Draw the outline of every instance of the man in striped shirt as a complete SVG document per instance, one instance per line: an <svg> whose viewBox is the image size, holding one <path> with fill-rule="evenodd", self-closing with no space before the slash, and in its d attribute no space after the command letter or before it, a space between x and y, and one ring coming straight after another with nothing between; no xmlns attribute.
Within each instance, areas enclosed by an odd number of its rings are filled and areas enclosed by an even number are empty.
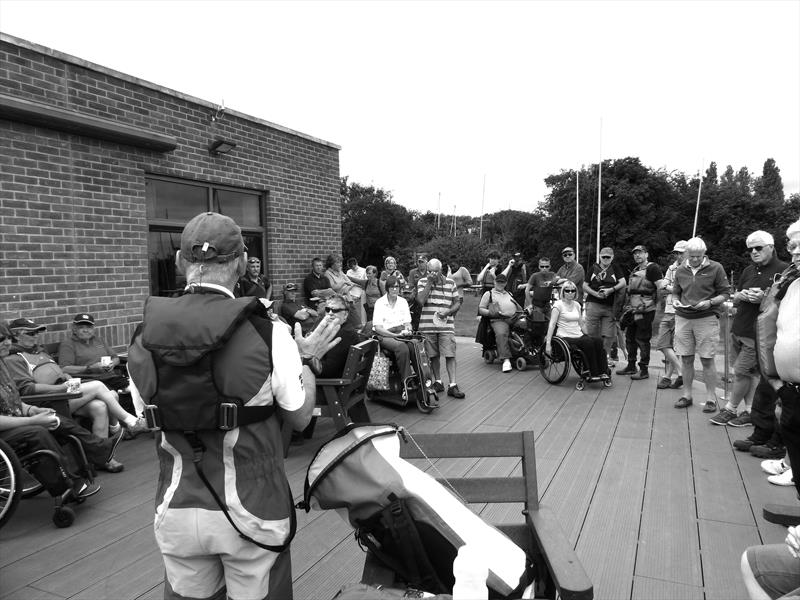
<svg viewBox="0 0 800 600"><path fill-rule="evenodd" d="M444 356L449 381L448 396L461 399L465 397L456 384L456 347L454 331L454 316L461 306L456 285L454 281L443 276L441 262L437 259L432 259L427 264L427 275L417 282L417 301L422 308L418 331L424 335L426 345L435 379L434 388L437 392L443 392L444 388L440 375L440 355Z"/></svg>

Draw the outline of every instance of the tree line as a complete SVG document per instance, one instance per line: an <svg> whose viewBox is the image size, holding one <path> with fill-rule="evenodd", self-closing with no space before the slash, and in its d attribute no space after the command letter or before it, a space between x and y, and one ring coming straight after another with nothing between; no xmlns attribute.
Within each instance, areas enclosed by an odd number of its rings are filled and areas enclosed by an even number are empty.
<svg viewBox="0 0 800 600"><path fill-rule="evenodd" d="M800 193L785 199L780 170L772 158L765 160L761 176L753 177L745 166L736 171L729 164L720 177L716 163L711 163L701 179L676 170L656 169L643 165L638 157L602 161L600 245L615 248L618 263L632 265L631 250L638 243L649 247L650 259L666 265L675 241L692 237L698 191L701 186L697 234L707 243L709 256L737 275L750 262L744 241L749 233L761 228L775 235L777 255L787 261L783 235L788 225L800 217ZM425 252L445 260L453 254L473 272L481 269L491 248L505 257L520 251L527 262L548 255L557 268L562 247L575 245L576 182L580 182L579 233L579 261L586 266L594 262L596 250L598 164L578 170L563 170L544 179L550 193L533 212L506 210L484 215L480 236L480 217L456 216L453 236L453 216L443 216L438 227L436 213L412 211L394 202L390 191L341 179L343 254L356 257L361 265L373 264L381 268L385 256L395 256L404 273L413 267L415 252Z"/></svg>

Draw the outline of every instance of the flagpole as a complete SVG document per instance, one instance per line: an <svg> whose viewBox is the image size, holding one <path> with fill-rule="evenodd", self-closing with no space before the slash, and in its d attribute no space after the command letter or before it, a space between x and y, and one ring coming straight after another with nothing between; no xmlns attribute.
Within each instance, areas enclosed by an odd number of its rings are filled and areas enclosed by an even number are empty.
<svg viewBox="0 0 800 600"><path fill-rule="evenodd" d="M576 171L576 209L575 232L576 237L575 242L575 246L576 260L580 261L579 260L580 255L579 242L579 179L580 171Z"/></svg>
<svg viewBox="0 0 800 600"><path fill-rule="evenodd" d="M441 214L441 192L439 192L438 195L437 216L436 223L437 235L440 228Z"/></svg>
<svg viewBox="0 0 800 600"><path fill-rule="evenodd" d="M598 199L597 222L596 245L596 263L599 264L600 238L601 208L601 198L602 176L602 117L600 120L600 158L598 172Z"/></svg>
<svg viewBox="0 0 800 600"><path fill-rule="evenodd" d="M703 177L704 161L704 157L701 162L701 166L699 183L695 214L693 228L692 237L696 237L696 231L698 222L699 212L699 206L701 195Z"/></svg>
<svg viewBox="0 0 800 600"><path fill-rule="evenodd" d="M482 239L483 218L484 214L485 192L486 176L484 173L483 180L483 185L482 198L481 211L480 222L479 235L479 239Z"/></svg>

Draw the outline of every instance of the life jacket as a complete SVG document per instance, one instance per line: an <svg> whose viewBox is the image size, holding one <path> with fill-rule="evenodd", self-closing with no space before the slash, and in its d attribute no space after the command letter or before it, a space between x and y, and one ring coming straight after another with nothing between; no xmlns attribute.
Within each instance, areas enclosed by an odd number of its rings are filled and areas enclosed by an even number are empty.
<svg viewBox="0 0 800 600"><path fill-rule="evenodd" d="M765 294L760 303L756 324L756 345L758 362L761 373L765 378L772 379L779 378L775 362L774 349L777 339L777 322L780 303L789 287L800 275L800 270L795 265L791 265L781 273L778 279Z"/></svg>
<svg viewBox="0 0 800 600"><path fill-rule="evenodd" d="M636 312L650 312L656 310L655 302L656 284L646 278L646 274L648 266L653 263L648 262L643 265L633 270L631 274L631 279L628 290L630 307Z"/></svg>
<svg viewBox="0 0 800 600"><path fill-rule="evenodd" d="M178 298L151 297L146 301L141 335L143 347L150 352L156 372L156 390L146 408L146 414L150 426L169 431L227 430L267 419L275 412L275 405L250 407L244 406L249 398L225 395L214 380L215 360L237 329L260 310L261 304L255 296L233 299L213 293L203 293L198 299L198 294L188 294ZM272 322L266 319L266 328L260 331L265 342L270 346ZM188 328L187 317L192 319Z"/></svg>

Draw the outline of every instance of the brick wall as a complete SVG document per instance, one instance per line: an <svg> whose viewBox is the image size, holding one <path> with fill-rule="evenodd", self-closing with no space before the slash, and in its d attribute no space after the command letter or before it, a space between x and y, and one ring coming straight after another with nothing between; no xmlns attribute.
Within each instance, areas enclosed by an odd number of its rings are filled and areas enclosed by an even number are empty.
<svg viewBox="0 0 800 600"><path fill-rule="evenodd" d="M95 315L102 333L117 349L125 345L141 316L142 307L149 290L145 174L156 174L263 191L266 199L267 270L277 295L286 281L299 282L308 271L311 256L341 251L338 146L229 109L220 121L212 122L215 105L4 34L0 34L0 93L176 137L177 149L163 153L0 119L0 220L2 276L0 280L0 320L24 315L49 326L44 341L60 340L75 313L87 311ZM235 150L229 155L211 156L206 147L216 135L238 142Z"/></svg>

